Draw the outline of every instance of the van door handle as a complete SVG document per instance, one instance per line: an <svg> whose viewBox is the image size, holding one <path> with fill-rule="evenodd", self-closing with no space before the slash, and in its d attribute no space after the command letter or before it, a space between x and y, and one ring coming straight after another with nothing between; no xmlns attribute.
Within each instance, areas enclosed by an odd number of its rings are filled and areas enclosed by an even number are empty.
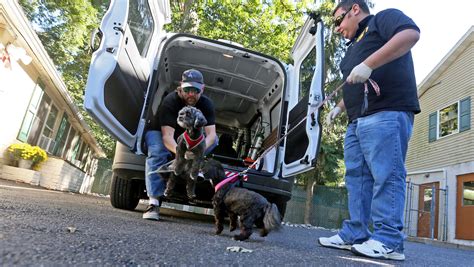
<svg viewBox="0 0 474 267"><path fill-rule="evenodd" d="M315 113L313 113L315 112L311 113L311 126L313 126L313 128L316 124Z"/></svg>
<svg viewBox="0 0 474 267"><path fill-rule="evenodd" d="M124 29L122 27L118 26L114 26L113 29L117 31L120 31L123 35L124 33Z"/></svg>

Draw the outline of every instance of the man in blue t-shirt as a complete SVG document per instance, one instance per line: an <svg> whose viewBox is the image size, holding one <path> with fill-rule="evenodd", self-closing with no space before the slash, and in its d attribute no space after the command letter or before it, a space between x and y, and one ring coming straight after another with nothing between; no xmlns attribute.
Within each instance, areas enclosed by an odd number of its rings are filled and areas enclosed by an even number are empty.
<svg viewBox="0 0 474 267"><path fill-rule="evenodd" d="M145 136L145 141L147 148L147 157L145 167L145 179L147 194L149 198L149 204L143 215L143 219L154 220L159 220L159 213L160 199L164 194L166 187L166 181L162 176L157 173L150 174L155 170L165 164L171 156L171 153L176 154L177 137L185 131L177 123L178 112L185 106L193 106L199 109L206 118L208 124L204 127L205 133L206 153L212 150L217 144L217 139L215 123L215 112L213 102L207 97L203 95L204 89L204 84L203 75L197 70L191 69L183 72L180 86L173 92L167 95L162 101L159 108L157 116L150 118Z"/></svg>
<svg viewBox="0 0 474 267"><path fill-rule="evenodd" d="M403 231L403 215L404 211L406 170L404 166L408 144L412 132L414 115L420 112L412 58L410 50L419 39L419 29L414 22L400 11L395 9L388 9L371 16L368 7L364 0L343 0L336 7L333 13L336 32L349 40L346 53L340 64L340 68L346 83L343 88L343 98L327 116L328 126L340 112L346 111L349 119L344 146L344 155L346 170L345 178L349 199L349 209L350 219L344 221L341 229L338 234L328 238L322 237L318 241L323 246L350 250L356 254L374 258L404 260ZM369 78L377 83L380 91L370 82ZM369 229L369 223L373 222L373 233Z"/></svg>

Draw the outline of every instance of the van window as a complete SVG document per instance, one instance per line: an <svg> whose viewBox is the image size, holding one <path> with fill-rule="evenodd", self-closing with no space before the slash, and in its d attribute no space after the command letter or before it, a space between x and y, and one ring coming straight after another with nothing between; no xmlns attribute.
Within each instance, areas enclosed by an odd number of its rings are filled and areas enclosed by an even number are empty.
<svg viewBox="0 0 474 267"><path fill-rule="evenodd" d="M154 23L152 15L149 6L145 0L132 0L134 1L129 1L130 7L128 22L130 29L136 44L141 56L145 57L150 44L154 28Z"/></svg>
<svg viewBox="0 0 474 267"><path fill-rule="evenodd" d="M299 93L298 100L302 99L309 94L313 75L316 67L316 51L314 47L308 54L302 62L300 67L299 76Z"/></svg>

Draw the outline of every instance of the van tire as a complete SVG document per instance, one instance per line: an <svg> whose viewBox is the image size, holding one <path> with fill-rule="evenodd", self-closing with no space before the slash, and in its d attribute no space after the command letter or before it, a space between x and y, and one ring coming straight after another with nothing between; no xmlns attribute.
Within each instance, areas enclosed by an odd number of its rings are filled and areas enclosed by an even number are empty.
<svg viewBox="0 0 474 267"><path fill-rule="evenodd" d="M139 187L137 181L119 176L116 172L113 172L111 188L110 189L110 200L113 207L120 209L130 210L134 210L137 206L139 202L140 196L139 191Z"/></svg>

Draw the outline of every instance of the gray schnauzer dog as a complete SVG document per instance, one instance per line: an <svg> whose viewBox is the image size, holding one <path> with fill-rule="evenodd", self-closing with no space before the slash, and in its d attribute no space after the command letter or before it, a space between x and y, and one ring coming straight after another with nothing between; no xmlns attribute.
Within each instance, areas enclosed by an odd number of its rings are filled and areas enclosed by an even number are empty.
<svg viewBox="0 0 474 267"><path fill-rule="evenodd" d="M221 164L215 160L208 160L204 165L202 170L206 179L210 180L216 191L212 200L216 229L215 234L221 234L224 227L223 225L225 216L228 215L230 220L230 231L234 231L237 227L237 220L239 217L240 227L240 233L233 236L233 239L241 241L248 239L252 233L253 224L262 230L260 230L260 236L266 236L271 230L278 230L281 226L281 216L276 205L268 202L266 198L256 192L245 189L246 188L237 187L235 183L226 183L225 171Z"/></svg>
<svg viewBox="0 0 474 267"><path fill-rule="evenodd" d="M207 120L199 109L190 106L186 106L179 111L177 121L180 126L185 129L184 133L178 137L175 160L169 168L174 171L174 175L170 175L167 184L165 195L169 196L176 184L178 177L182 175L186 178L186 192L189 199L193 199L196 197L195 190L195 184L198 179L198 175L204 159L204 154L206 146L203 127L207 124Z"/></svg>

